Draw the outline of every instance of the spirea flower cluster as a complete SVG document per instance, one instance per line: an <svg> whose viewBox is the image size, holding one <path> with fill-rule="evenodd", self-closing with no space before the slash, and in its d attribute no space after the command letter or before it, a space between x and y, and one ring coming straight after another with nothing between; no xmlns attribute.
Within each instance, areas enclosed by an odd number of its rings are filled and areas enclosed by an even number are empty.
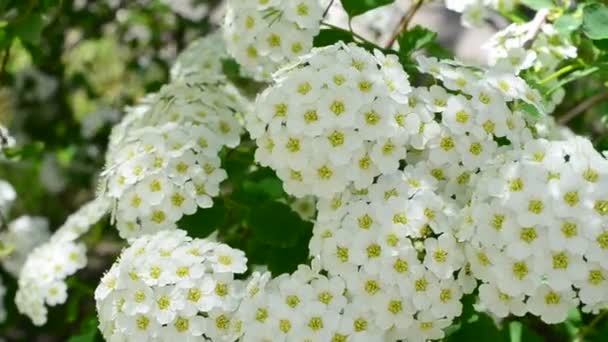
<svg viewBox="0 0 608 342"><path fill-rule="evenodd" d="M440 181L456 181L452 188L466 188L469 178L498 151L498 138L505 138L514 146L532 137L519 106L523 103L532 104L542 111L539 93L531 88L520 78L510 73L494 69L482 70L451 61L439 61L434 58L418 58L419 70L433 77L436 84L429 87L411 88L406 75L395 56L385 56L378 52L373 55L354 45L337 44L330 47L315 50L294 65L276 74L275 85L263 92L257 99L255 113L248 118L247 129L257 143L256 162L275 169L287 192L296 196L314 195L327 198L346 189L351 184L358 188L368 187L376 176L396 172L402 161L409 159L407 151L416 152L412 160L424 158L428 159L429 172Z"/></svg>
<svg viewBox="0 0 608 342"><path fill-rule="evenodd" d="M231 248L226 245L202 239L191 239L184 230L160 231L153 235L144 235L136 239L121 255L118 260L104 276L95 292L101 332L108 341L187 341L204 340L203 336L216 341L222 340L225 333L224 328L230 325L231 313L238 307L242 293L241 284L234 280L234 275L245 272L247 260L243 252Z"/></svg>
<svg viewBox="0 0 608 342"><path fill-rule="evenodd" d="M257 1L227 0L227 8L223 28L228 51L243 68L255 78L259 80L269 80L271 74L284 64L310 51L313 45L313 37L319 33L323 11L318 0L279 0Z"/></svg>
<svg viewBox="0 0 608 342"><path fill-rule="evenodd" d="M503 69L518 72L532 68L539 72L541 77L550 75L564 59L575 58L577 55L577 49L572 43L570 38L566 35L559 34L553 25L548 23L544 23L540 26L540 30L536 36L529 35L534 29L535 22L530 22L526 23L513 23L506 28L498 32L483 46L488 55L488 61L490 65L495 65Z"/></svg>
<svg viewBox="0 0 608 342"><path fill-rule="evenodd" d="M395 56L385 56L378 52L374 55L357 46L340 44L315 50L311 54L301 58L298 63L276 74L275 84L264 91L257 99L255 113L248 118L248 130L257 143L256 160L261 164L275 169L287 192L296 196L312 195L327 197L342 191L350 184L360 187L368 187L376 176L397 170L400 160L405 158L405 144L411 136L417 134L421 120L418 114L401 110L411 89L405 73Z"/></svg>
<svg viewBox="0 0 608 342"><path fill-rule="evenodd" d="M46 305L53 306L64 303L67 298L67 286L65 279L80 269L86 266L86 248L84 244L75 240L85 233L106 214L109 208L109 204L106 200L98 198L85 205L66 220L65 224L56 231L49 241L36 248L27 258L20 273L18 283L18 289L15 300L19 312L29 317L35 325L44 325L47 320L47 310Z"/></svg>
<svg viewBox="0 0 608 342"><path fill-rule="evenodd" d="M434 77L436 84L429 87L416 88L408 98L408 104L411 111L427 118L420 126L420 141L415 141L414 148L422 151L408 159L409 164L419 172L430 175L438 181L440 193L446 198L455 198L461 205L467 202L478 171L483 169L493 160L494 156L502 151L515 148L532 138L531 124L525 121L527 114L519 108L525 104L535 106L539 112L544 112L538 91L530 88L523 79L510 73L495 69L486 70L469 67L453 61L418 57L419 70ZM412 164L416 161L425 161L417 164ZM501 140L506 142L499 146Z"/></svg>
<svg viewBox="0 0 608 342"><path fill-rule="evenodd" d="M568 311L582 303L584 311L596 313L608 304L608 186L608 161L601 156L586 139L577 138L565 141L532 140L525 144L524 149L507 153L495 167L484 172L476 188L470 205L464 212L465 222L459 235L468 238L466 253L474 276L483 282L479 289L479 307L501 318L511 314L520 316L528 312L537 315L546 323L559 323L566 319Z"/></svg>
<svg viewBox="0 0 608 342"><path fill-rule="evenodd" d="M506 28L496 33L483 47L487 54L489 64L495 68L518 73L528 70L533 71L539 82L548 89L555 88L546 104L548 112L552 112L565 96L564 90L559 86L557 78L551 80L551 76L562 62L567 59L577 58L577 49L568 35L560 34L553 24L547 23L542 23L536 35L532 34L538 24L533 21L524 24L513 23Z"/></svg>
<svg viewBox="0 0 608 342"><path fill-rule="evenodd" d="M210 83L217 81L225 81L225 76L223 72L223 62L228 56L221 32L218 31L195 40L186 47L179 55L175 61L170 71L171 79L176 80L185 78L192 81L194 78L199 81Z"/></svg>
<svg viewBox="0 0 608 342"><path fill-rule="evenodd" d="M36 247L49 239L50 235L49 226L47 219L42 217L22 216L8 223L6 231L0 232L0 242L3 248L8 249L8 255L1 258L2 267L13 276L17 277L30 252Z"/></svg>
<svg viewBox="0 0 608 342"><path fill-rule="evenodd" d="M164 229L175 229L175 223L184 215L192 214L199 208L212 207L212 198L219 193L219 185L227 176L220 164L219 152L224 147L236 147L240 141L241 125L237 119L246 109L246 102L232 86L218 81L224 76L211 76L216 70L213 66L210 70L203 65L181 70L179 78L162 87L160 91L145 98L142 104L129 110L122 122L113 129L102 184L104 195L114 201L113 214L121 237L128 239ZM199 80L210 76L219 83L206 83ZM192 58L188 49L184 59Z"/></svg>
<svg viewBox="0 0 608 342"><path fill-rule="evenodd" d="M437 182L431 177L423 177L408 169L379 177L376 183L363 190L347 191L331 199L321 200L318 206L319 212L310 245L311 255L319 258L321 266L329 275L343 277L350 307L355 313L345 310L343 316L365 315L368 327L367 336L381 337L393 340L418 340L437 339L443 336L442 329L461 313L462 305L460 301L463 294L471 292L475 286L474 280L467 271L463 249L453 236L452 226L455 213L453 205L437 193ZM356 325L354 335L358 336Z"/></svg>

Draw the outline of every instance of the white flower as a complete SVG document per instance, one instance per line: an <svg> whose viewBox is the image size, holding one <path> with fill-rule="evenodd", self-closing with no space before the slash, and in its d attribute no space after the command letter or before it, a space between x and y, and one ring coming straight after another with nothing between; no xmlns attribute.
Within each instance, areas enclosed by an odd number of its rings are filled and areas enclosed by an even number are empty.
<svg viewBox="0 0 608 342"><path fill-rule="evenodd" d="M65 223L51 236L50 240L38 246L27 257L19 275L18 288L15 298L15 302L20 313L27 315L35 325L43 325L47 319L47 309L45 305L53 306L64 303L67 299L67 286L65 282L66 278L86 266L87 259L85 245L74 241L84 234L109 211L109 203L104 199L95 199L82 207L76 212L68 217Z"/></svg>
<svg viewBox="0 0 608 342"><path fill-rule="evenodd" d="M0 233L0 240L4 247L10 249L10 254L2 258L2 264L3 268L14 276L18 276L24 263L29 253L36 247L49 239L50 235L47 219L41 217L21 216L8 224L8 229Z"/></svg>
<svg viewBox="0 0 608 342"><path fill-rule="evenodd" d="M268 80L271 74L285 64L310 51L312 44L313 37L319 33L323 10L317 0L305 0L289 1L285 0L273 1L267 1L263 4L243 3L242 1L230 0L228 5L223 25L224 37L228 51L246 71L258 80Z"/></svg>
<svg viewBox="0 0 608 342"><path fill-rule="evenodd" d="M255 111L246 121L255 124L248 128L258 144L255 160L274 169L285 184L286 191L294 196L313 195L321 197L330 197L354 183L358 187L368 186L376 176L397 170L400 161L406 158L408 135L418 134L419 121L416 114L403 111L401 107L411 89L407 80L408 76L394 59L378 53L374 55L357 46L339 43L332 46L313 50L298 62L274 75L275 84L266 90L257 98ZM260 134L262 124L265 130Z"/></svg>
<svg viewBox="0 0 608 342"><path fill-rule="evenodd" d="M228 176L222 168L219 153L224 146L236 147L240 140L241 126L236 117L246 111L246 103L216 70L207 70L205 62L187 67L177 67L173 82L161 88L159 93L149 96L137 107L130 109L124 120L113 129L106 158L106 167L101 180L102 196L113 201L113 216L122 238L131 239L145 233L152 233L165 229L174 229L177 221L184 215L192 215L199 207L206 208L212 206L212 198L218 195L220 183ZM192 59L193 52L187 52L182 59L187 61ZM194 51L213 42L201 41L201 47L193 47ZM214 79L216 83L207 83Z"/></svg>
<svg viewBox="0 0 608 342"><path fill-rule="evenodd" d="M578 304L578 300L575 293L570 289L562 291L555 291L546 286L541 286L531 296L527 303L529 311L536 315L540 316L543 321L549 324L554 324L562 322L566 320L569 310Z"/></svg>
<svg viewBox="0 0 608 342"><path fill-rule="evenodd" d="M468 237L473 245L466 248L466 255L473 275L487 283L481 286L478 307L502 318L509 313L522 315L529 311L550 324L562 322L566 317L567 311L582 302L585 310L594 311L606 302L605 296L597 291L599 285L604 283L608 240L604 227L606 223L604 204L606 181L604 177L608 162L586 142L580 138L561 141L531 140L522 145L521 149L507 151L496 160L495 164L482 172L468 210L473 231Z"/></svg>
<svg viewBox="0 0 608 342"><path fill-rule="evenodd" d="M192 340L203 335L211 338L230 335L230 312L235 309L243 294L235 283L233 270L244 273L246 260L242 252L234 251L225 245L210 242L206 240L190 239L183 230L160 231L153 235L144 235L134 241L130 247L124 250L121 256L103 278L95 293L102 334L109 340L130 338L134 336L143 340L159 337L182 337L186 340ZM226 263L226 256L231 258L230 263Z"/></svg>

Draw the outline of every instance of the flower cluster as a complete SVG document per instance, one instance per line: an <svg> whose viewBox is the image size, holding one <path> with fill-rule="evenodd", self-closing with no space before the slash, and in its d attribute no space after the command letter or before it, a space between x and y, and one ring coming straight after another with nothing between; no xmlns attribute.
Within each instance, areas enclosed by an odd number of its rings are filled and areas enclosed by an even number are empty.
<svg viewBox="0 0 608 342"><path fill-rule="evenodd" d="M484 49L488 54L488 61L490 65L494 65L505 70L512 70L518 72L532 68L539 73L539 77L547 76L565 59L577 57L577 49L572 43L568 36L558 34L554 26L548 23L542 24L537 35L531 37L530 33L534 31L534 22L526 23L515 23L498 32L484 45ZM529 47L525 46L530 43Z"/></svg>
<svg viewBox="0 0 608 342"><path fill-rule="evenodd" d="M235 147L240 141L240 125L235 115L240 105L235 97L216 86L176 82L163 87L150 104L135 108L125 119L124 125L118 126L110 144L114 146L108 156L104 179L107 184L106 195L116 202L114 212L117 226L123 238L130 238L164 229L172 229L183 215L193 214L198 207L212 207L212 197L218 194L220 182L226 178L226 173L220 166L219 152L224 146Z"/></svg>
<svg viewBox="0 0 608 342"><path fill-rule="evenodd" d="M21 269L29 253L36 247L49 239L50 235L49 227L47 219L42 217L22 216L8 223L7 230L0 232L0 243L2 247L8 250L9 254L1 258L2 267L13 276L18 276Z"/></svg>
<svg viewBox="0 0 608 342"><path fill-rule="evenodd" d="M121 255L118 260L104 276L95 292L95 296L100 322L100 329L107 340L114 341L192 341L197 339L204 340L202 336L218 341L226 334L226 329L231 326L231 312L237 308L242 294L240 282L234 280L234 275L245 272L247 260L243 252L231 248L226 245L206 240L189 238L184 230L172 230L139 237Z"/></svg>
<svg viewBox="0 0 608 342"><path fill-rule="evenodd" d="M217 81L224 81L226 77L223 72L223 66L222 61L228 57L228 56L221 32L215 32L195 40L179 54L170 71L171 79L176 80L185 78L190 80L194 79L198 81L210 83Z"/></svg>
<svg viewBox="0 0 608 342"><path fill-rule="evenodd" d="M460 237L468 240L466 252L472 274L483 282L479 290L479 307L501 318L510 314L522 315L529 311L548 323L557 323L566 320L568 310L582 302L584 311L597 312L608 304L608 183L608 161L595 151L589 141L581 137L564 141L531 140L520 150L510 152L500 158L504 161L484 172L476 187L470 206L463 212L464 222L459 232Z"/></svg>
<svg viewBox="0 0 608 342"><path fill-rule="evenodd" d="M219 193L219 185L227 176L222 168L219 153L224 146L233 148L240 143L241 125L237 117L246 111L246 102L232 86L223 82L224 77L221 73L221 58L207 57L203 63L190 63L204 51L215 48L217 35L208 40L199 40L182 54L172 70L173 81L162 87L158 93L147 96L140 105L130 109L120 124L114 128L111 136L102 183L103 194L114 201L114 217L121 236L128 239L165 229L175 229L175 223L184 215L194 214L198 207L205 208L212 206L212 198Z"/></svg>
<svg viewBox="0 0 608 342"><path fill-rule="evenodd" d="M455 212L453 205L437 193L437 182L431 177L424 177L408 169L379 177L376 183L364 190L347 191L332 198L320 201L318 206L319 212L310 244L311 255L319 258L321 266L329 275L342 277L346 282L346 291L349 295L349 306L358 315L365 315L371 336L385 336L395 340L422 340L442 338L442 329L461 313L462 306L460 299L464 293L472 292L476 284L466 268L463 249L453 236L452 227ZM355 315L345 310L344 317ZM370 301L380 305L370 307Z"/></svg>
<svg viewBox="0 0 608 342"><path fill-rule="evenodd" d="M419 71L433 76L437 84L429 87L416 88L409 97L408 104L411 111L428 118L439 118L438 122L427 120L421 127L422 135L414 147L424 151L413 158L408 158L408 162L419 160L426 161L411 167L436 179L445 198L455 197L462 205L467 202L477 171L484 168L502 150L515 148L532 138L532 133L526 120L526 114L518 108L523 104L535 106L540 112L544 111L540 101L541 97L539 92L530 88L523 79L510 73L495 69L480 70L447 60L439 61L434 58L418 57ZM509 142L500 147L498 142L502 140Z"/></svg>
<svg viewBox="0 0 608 342"><path fill-rule="evenodd" d="M533 21L527 23L519 24L515 23L496 33L483 47L488 56L488 63L496 68L517 73L531 69L542 84L549 89L556 87L547 104L547 111L551 112L562 100L565 94L563 88L558 88L558 79L551 80L549 77L555 72L559 64L566 59L577 58L577 49L567 35L559 34L554 26L548 23L541 24L537 34L531 35L538 24Z"/></svg>
<svg viewBox="0 0 608 342"><path fill-rule="evenodd" d="M286 0L252 1L231 0L227 1L227 11L224 21L224 33L228 51L245 70L250 73L258 80L270 80L270 75L282 65L309 51L313 45L313 37L319 33L323 10L317 0Z"/></svg>
<svg viewBox="0 0 608 342"><path fill-rule="evenodd" d="M318 49L300 59L298 64L275 74L275 84L264 91L257 99L255 112L247 120L248 132L257 141L256 160L263 165L272 167L283 181L285 190L295 196L313 195L327 197L342 191L351 183L360 188L370 185L376 176L397 170L399 163L406 155L405 144L411 136L418 133L421 119L418 114L403 111L402 107L411 89L404 71L395 56L385 56L378 52L374 55L357 46L340 43L329 47Z"/></svg>
<svg viewBox="0 0 608 342"><path fill-rule="evenodd" d="M513 10L518 0L445 0L446 7L451 10L457 12L462 13L461 22L465 27L471 27L480 26L490 15L490 10L504 11L507 12Z"/></svg>
<svg viewBox="0 0 608 342"><path fill-rule="evenodd" d="M28 255L20 274L15 302L20 313L27 315L35 325L42 325L46 323L47 317L47 309L45 305L53 306L64 303L67 299L67 286L65 279L86 265L86 248L84 244L75 241L106 214L109 208L108 201L98 198L85 205L66 220L65 224L56 231L48 242L41 245Z"/></svg>

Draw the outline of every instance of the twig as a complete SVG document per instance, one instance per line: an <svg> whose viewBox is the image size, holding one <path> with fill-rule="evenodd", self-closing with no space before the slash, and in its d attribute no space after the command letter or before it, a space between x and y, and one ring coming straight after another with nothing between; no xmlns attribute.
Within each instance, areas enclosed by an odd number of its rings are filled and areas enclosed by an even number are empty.
<svg viewBox="0 0 608 342"><path fill-rule="evenodd" d="M545 21L549 13L549 9L540 9L536 14L532 21L530 23L530 28L526 36L524 46L525 49L529 49L540 32L541 28Z"/></svg>
<svg viewBox="0 0 608 342"><path fill-rule="evenodd" d="M344 32L351 34L352 34L353 37L358 39L362 42L369 45L382 51L383 49L379 46L370 41L358 34L351 30L350 31L338 26L333 25L326 22L322 22L321 25L330 28Z"/></svg>
<svg viewBox="0 0 608 342"><path fill-rule="evenodd" d="M333 4L335 0L331 0L325 10L323 14L322 18L325 18L327 15Z"/></svg>
<svg viewBox="0 0 608 342"><path fill-rule="evenodd" d="M405 13L396 29L393 32L389 41L386 46L387 49L391 48L397 38L401 32L405 31L410 22L418 11L422 6L425 0L416 0L415 4Z"/></svg>
<svg viewBox="0 0 608 342"><path fill-rule="evenodd" d="M574 339L575 342L583 341L584 337L590 333L598 323L608 315L608 310L605 310L599 314L591 321L589 325L583 327Z"/></svg>
<svg viewBox="0 0 608 342"><path fill-rule="evenodd" d="M583 113L597 104L602 102L608 100L608 90L603 92L596 94L588 98L570 110L565 114L558 119L558 123L562 124L566 124L579 115Z"/></svg>

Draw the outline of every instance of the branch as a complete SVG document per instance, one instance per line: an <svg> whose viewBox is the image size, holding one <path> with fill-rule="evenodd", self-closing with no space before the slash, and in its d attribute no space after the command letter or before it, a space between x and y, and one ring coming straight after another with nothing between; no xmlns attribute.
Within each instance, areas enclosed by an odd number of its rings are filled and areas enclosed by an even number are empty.
<svg viewBox="0 0 608 342"><path fill-rule="evenodd" d="M532 21L529 23L531 27L526 36L524 46L525 49L529 49L540 32L541 28L545 21L549 13L549 9L540 9L536 14Z"/></svg>
<svg viewBox="0 0 608 342"><path fill-rule="evenodd" d="M414 0L416 1L409 10L405 13L396 29L393 32L389 41L386 46L387 49L391 48L400 33L406 30L410 22L418 11L422 6L425 0Z"/></svg>
<svg viewBox="0 0 608 342"><path fill-rule="evenodd" d="M355 38L359 39L362 43L367 44L381 51L383 51L383 49L379 46L368 40L362 36L358 34L351 30L347 30L338 26L325 22L321 22L321 25L330 28L350 34Z"/></svg>
<svg viewBox="0 0 608 342"><path fill-rule="evenodd" d="M325 10L323 14L322 18L325 18L329 12L335 0L331 0Z"/></svg>
<svg viewBox="0 0 608 342"><path fill-rule="evenodd" d="M584 326L574 339L575 342L583 341L587 334L588 335L594 329L597 324L605 318L608 314L608 310L606 310L597 315L591 322L590 324L585 327Z"/></svg>
<svg viewBox="0 0 608 342"><path fill-rule="evenodd" d="M599 103L603 102L608 100L608 90L596 94L588 98L570 110L565 114L558 119L558 123L562 124L566 124L579 115L585 112Z"/></svg>

